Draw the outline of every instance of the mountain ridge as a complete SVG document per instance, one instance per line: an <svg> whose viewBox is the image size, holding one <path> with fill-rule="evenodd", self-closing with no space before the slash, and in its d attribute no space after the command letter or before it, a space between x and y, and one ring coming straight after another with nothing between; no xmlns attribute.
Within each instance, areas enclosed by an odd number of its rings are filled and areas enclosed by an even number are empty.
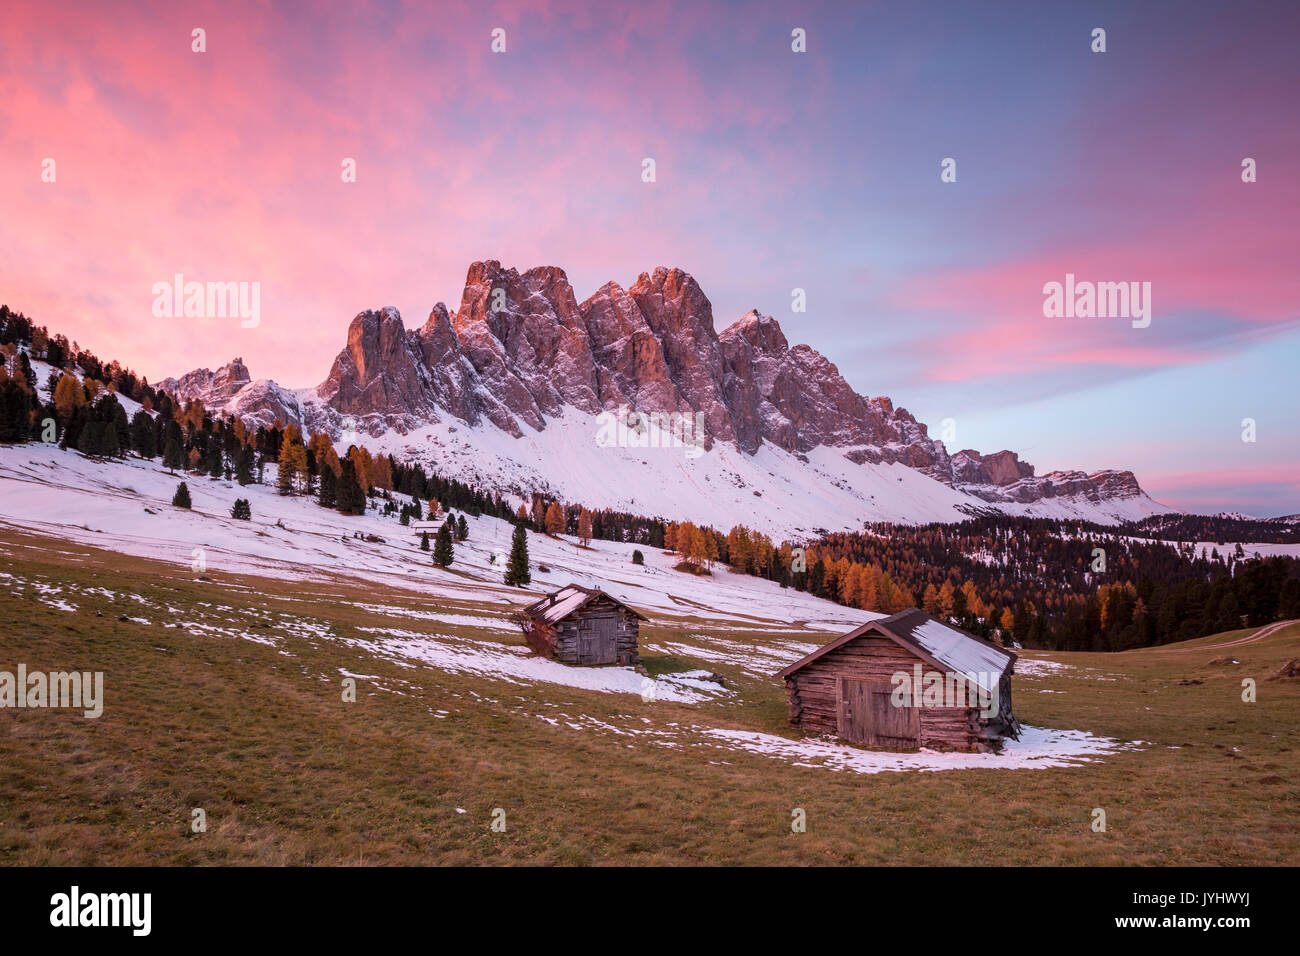
<svg viewBox="0 0 1300 956"><path fill-rule="evenodd" d="M203 368L158 384L183 400L200 399L210 408L267 425L277 418L340 437L349 423L371 437L406 436L438 424L481 429L490 426L516 439L622 408L638 413L693 416L703 425L702 448L708 452L719 442L752 459L765 445L803 460L815 449L828 448L859 466L904 465L970 498L974 506L1029 505L1056 497L1092 503L1139 502L1141 514L1165 510L1145 495L1131 470L1057 471L1041 475L1009 449L986 454L967 448L952 454L909 412L886 396L858 395L828 358L806 344L791 346L777 320L754 309L717 333L710 301L692 276L680 268L655 267L626 288L611 280L579 303L563 268L540 266L521 272L489 258L469 265L459 307L453 312L439 301L419 328L409 329L394 306L360 312L349 324L346 342L320 386L292 391L267 380L254 381L239 358L214 372Z"/></svg>

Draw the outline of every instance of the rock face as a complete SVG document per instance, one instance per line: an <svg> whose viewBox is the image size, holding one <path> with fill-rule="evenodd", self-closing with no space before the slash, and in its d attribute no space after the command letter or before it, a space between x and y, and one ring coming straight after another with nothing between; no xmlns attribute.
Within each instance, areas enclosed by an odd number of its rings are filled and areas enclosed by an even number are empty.
<svg viewBox="0 0 1300 956"><path fill-rule="evenodd" d="M429 373L416 335L408 334L397 308L387 307L377 311L366 311L356 316L349 326L346 346L336 359L327 378L317 389L320 398L343 414L361 416L378 415L404 421L415 416L436 414L436 405L432 398Z"/></svg>
<svg viewBox="0 0 1300 956"><path fill-rule="evenodd" d="M690 413L703 416L707 448L720 441L753 455L765 442L800 455L822 446L838 449L854 463L902 463L986 502L1030 502L1058 496L1082 496L1092 500L1132 497L1143 494L1131 472L1056 472L1040 477L1011 450L987 454L968 449L951 455L909 412L882 396L871 398L856 393L831 361L805 344L791 347L776 320L753 310L718 334L709 300L688 272L661 267L643 274L627 289L611 281L579 303L563 269L542 266L521 273L489 259L469 266L459 307L454 313L438 302L420 329L408 331L395 307L362 312L351 321L345 346L307 404L270 382L250 391L249 372L238 359L214 373L204 369L162 383L181 398L200 397L212 408L228 407L260 421L276 414L296 414L300 423L337 434L344 418L375 435L389 427L403 433L449 416L473 427L486 420L516 438L568 413L591 415L624 407L642 413Z"/></svg>
<svg viewBox="0 0 1300 956"><path fill-rule="evenodd" d="M1027 478L1033 478L1034 466L1019 461L1015 453L1005 450L985 456L974 450L963 450L952 457L952 479L962 484L1006 486Z"/></svg>
<svg viewBox="0 0 1300 956"><path fill-rule="evenodd" d="M236 358L214 372L207 369L198 369L178 378L163 379L156 387L167 392L183 403L194 400L200 401L209 411L219 415L239 417L254 426L271 427L277 420L282 424L301 424L303 419L302 404L297 394L265 379L253 381L241 358Z"/></svg>
<svg viewBox="0 0 1300 956"><path fill-rule="evenodd" d="M156 387L171 394L184 402L195 400L201 401L208 409L218 408L229 402L252 378L241 358L234 358L230 363L214 371L204 368L192 371L178 378L163 379Z"/></svg>

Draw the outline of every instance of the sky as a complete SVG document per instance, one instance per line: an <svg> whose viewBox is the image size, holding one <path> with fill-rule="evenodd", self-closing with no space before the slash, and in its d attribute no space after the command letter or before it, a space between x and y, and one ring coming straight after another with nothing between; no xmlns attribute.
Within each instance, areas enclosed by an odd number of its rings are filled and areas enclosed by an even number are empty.
<svg viewBox="0 0 1300 956"><path fill-rule="evenodd" d="M1013 449L1039 470L1129 468L1154 498L1180 510L1300 513L1300 57L1300 4L1216 2L637 3L102 4L7 0L0 15L0 301L155 380L242 357L253 374L296 388L321 382L359 310L395 305L414 329L440 300L455 308L471 261L565 268L580 301L612 278L625 286L660 264L690 271L710 298L719 331L753 307L778 319L791 343L807 343L830 358L859 393L889 396L938 432L945 418L956 435L949 448ZM1070 274L1080 281L1151 283L1151 322L1044 315L1044 286ZM180 273L189 281L259 283L261 321L154 316L154 286ZM1242 182L1243 159L1255 160L1256 182ZM343 160L355 160L356 182L343 182ZM655 159L655 181L643 182L643 159ZM793 289L804 289L807 311L794 311ZM794 29L805 31L806 52L792 50ZM1105 29L1105 52L1093 52L1095 28ZM943 160L955 160L955 182L942 179ZM492 51L495 29L504 30L505 52Z"/></svg>

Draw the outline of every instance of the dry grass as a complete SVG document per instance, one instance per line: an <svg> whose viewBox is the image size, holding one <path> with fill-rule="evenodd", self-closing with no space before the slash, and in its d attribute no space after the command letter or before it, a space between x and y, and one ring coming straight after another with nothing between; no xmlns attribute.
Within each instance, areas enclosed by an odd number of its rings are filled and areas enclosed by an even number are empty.
<svg viewBox="0 0 1300 956"><path fill-rule="evenodd" d="M210 573L200 582L185 569L6 531L0 534L0 570L29 583L26 588L0 587L1 668L103 670L107 708L99 721L55 710L0 710L0 861L11 864L960 864L1294 864L1300 861L1300 792L1294 743L1300 726L1300 682L1262 680L1300 650L1300 628L1223 651L1207 638L1182 654L1052 655L1073 668L1041 679L1016 678L1016 713L1027 723L1143 740L1148 747L1071 769L853 775L704 746L668 747L588 726L575 729L558 716L659 729L701 723L788 734L780 685L682 654L650 658L659 674L696 666L722 672L737 693L718 703L687 706L549 685L518 685L382 661L357 644L379 620L356 603L428 607L412 594L346 581L300 586ZM690 626L646 629L647 643L700 644ZM34 597L31 581L65 589L79 610L61 611ZM163 625L183 620L272 639L275 645ZM402 618L391 626L485 637L469 625L429 624ZM356 704L342 702L340 669L365 675ZM1241 702L1241 678L1259 680L1259 702ZM1108 833L1091 832L1094 807L1107 809ZM491 813L498 806L507 813L507 832L491 832ZM207 813L207 833L189 832L194 807ZM807 833L790 832L794 807L807 811ZM760 643L771 638L757 628L725 639ZM522 643L518 633L492 631L501 643ZM117 620L123 615L148 617L149 625ZM1209 666L1226 655L1242 663Z"/></svg>

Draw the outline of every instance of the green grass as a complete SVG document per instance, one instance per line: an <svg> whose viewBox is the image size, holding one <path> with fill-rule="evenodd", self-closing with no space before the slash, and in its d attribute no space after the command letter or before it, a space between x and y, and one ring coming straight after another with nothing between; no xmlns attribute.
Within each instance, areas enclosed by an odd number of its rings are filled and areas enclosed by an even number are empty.
<svg viewBox="0 0 1300 956"><path fill-rule="evenodd" d="M356 603L484 614L471 604L432 606L416 594L345 580L293 585L208 571L204 582L180 567L5 531L0 536L0 571L18 577L0 582L1 668L104 670L106 709L99 721L58 710L0 710L0 862L27 865L68 864L1292 864L1300 862L1300 785L1294 744L1300 727L1300 683L1263 680L1300 650L1300 627L1224 651L1207 646L1239 635L1195 642L1183 653L1024 654L1068 662L1073 669L1038 679L1016 677L1015 711L1029 725L1079 729L1149 744L1079 768L854 775L691 742L690 725L741 728L790 736L781 684L682 653L646 655L655 675L698 667L721 673L735 693L716 702L690 706L544 684L515 684L382 661L366 650L370 625L521 643L518 633L374 614ZM646 626L643 643L697 645L704 614L678 628ZM60 611L36 598L35 584L58 589L78 610ZM362 676L357 703L343 703L340 668ZM761 643L774 638L757 625L752 632L719 635L736 643ZM1258 703L1241 702L1242 677L1258 680ZM611 729L662 732L671 747ZM191 810L207 812L208 832L190 833ZM807 833L791 833L791 810L806 810ZM1107 833L1090 829L1096 806L1107 810ZM489 829L493 808L506 810L506 832ZM193 635L172 621L199 623L218 630ZM1241 664L1209 666L1225 655ZM816 640L783 632L777 639Z"/></svg>

